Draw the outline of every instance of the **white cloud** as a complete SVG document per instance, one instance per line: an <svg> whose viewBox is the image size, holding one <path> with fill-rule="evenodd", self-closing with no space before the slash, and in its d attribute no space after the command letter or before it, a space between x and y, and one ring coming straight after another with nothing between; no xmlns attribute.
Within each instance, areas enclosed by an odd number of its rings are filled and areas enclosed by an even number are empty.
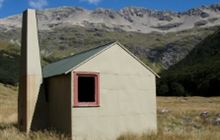
<svg viewBox="0 0 220 140"><path fill-rule="evenodd" d="M33 8L37 9L41 9L48 5L48 4L47 0L29 0L29 5Z"/></svg>
<svg viewBox="0 0 220 140"><path fill-rule="evenodd" d="M91 4L97 4L102 0L81 0L87 2Z"/></svg>
<svg viewBox="0 0 220 140"><path fill-rule="evenodd" d="M0 9L3 5L4 0L0 0Z"/></svg>

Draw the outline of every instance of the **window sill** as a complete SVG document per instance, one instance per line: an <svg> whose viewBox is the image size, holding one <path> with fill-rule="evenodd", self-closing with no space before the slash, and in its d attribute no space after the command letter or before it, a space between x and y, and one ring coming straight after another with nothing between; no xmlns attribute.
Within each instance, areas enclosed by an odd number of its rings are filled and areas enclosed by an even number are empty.
<svg viewBox="0 0 220 140"><path fill-rule="evenodd" d="M101 106L95 103L80 103L82 104L78 104L73 106L74 108L87 107L99 107Z"/></svg>

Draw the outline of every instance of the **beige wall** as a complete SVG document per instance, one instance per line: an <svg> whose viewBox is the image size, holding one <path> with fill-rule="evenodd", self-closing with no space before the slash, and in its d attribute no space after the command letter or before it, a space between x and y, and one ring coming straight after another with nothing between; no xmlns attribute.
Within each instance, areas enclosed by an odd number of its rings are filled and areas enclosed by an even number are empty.
<svg viewBox="0 0 220 140"><path fill-rule="evenodd" d="M72 100L71 95L71 74L67 74L69 75L63 75L54 77L47 79L46 85L49 96L49 102L48 100L49 106L49 126L56 129L71 135L71 104Z"/></svg>
<svg viewBox="0 0 220 140"><path fill-rule="evenodd" d="M78 108L72 108L72 131L73 139L76 140L87 139L91 140L104 139L116 139L120 134L128 132L139 133L148 132L156 130L157 126L156 119L156 94L155 75L153 74L126 52L122 48L117 45L114 46L95 57L91 60L74 70L75 71L83 71L100 72L100 107Z"/></svg>

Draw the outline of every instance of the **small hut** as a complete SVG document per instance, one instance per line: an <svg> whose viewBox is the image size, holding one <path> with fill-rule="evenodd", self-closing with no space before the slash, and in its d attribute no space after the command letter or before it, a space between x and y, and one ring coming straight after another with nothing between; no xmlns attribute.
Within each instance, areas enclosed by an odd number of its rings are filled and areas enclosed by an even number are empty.
<svg viewBox="0 0 220 140"><path fill-rule="evenodd" d="M35 110L33 117L28 126L31 128L38 128L42 127L47 128L54 128L60 131L68 134L75 140L87 139L91 140L106 139L112 140L124 133L130 132L139 134L151 132L157 130L156 103L156 78L158 75L151 69L142 62L121 44L118 41L97 47L63 59L45 66L43 69L43 82L39 90L38 101L36 101ZM29 128L25 127L27 131Z"/></svg>

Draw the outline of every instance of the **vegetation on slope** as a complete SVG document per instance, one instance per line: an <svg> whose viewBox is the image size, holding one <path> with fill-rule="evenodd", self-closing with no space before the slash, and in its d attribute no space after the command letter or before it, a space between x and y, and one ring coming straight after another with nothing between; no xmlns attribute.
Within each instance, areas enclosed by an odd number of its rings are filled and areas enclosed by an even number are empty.
<svg viewBox="0 0 220 140"><path fill-rule="evenodd" d="M219 90L220 80L220 30L209 36L195 47L190 53L187 57L177 64L173 66L167 71L162 72L161 77L163 77L159 80L158 87L158 95L169 96L167 95L174 96L185 96L189 95L196 96L219 96L220 94Z"/></svg>
<svg viewBox="0 0 220 140"><path fill-rule="evenodd" d="M5 83L13 85L16 85L17 83L18 76L19 70L18 71L19 61L19 50L18 46L13 45L5 41L0 41L0 74L0 83Z"/></svg>
<svg viewBox="0 0 220 140"><path fill-rule="evenodd" d="M86 29L81 27L75 26L76 27L56 28L54 30L46 31L40 31L39 38L40 36L40 41L42 60L43 65L61 59L65 57L82 51L88 49L107 43L114 41L120 41L124 45L144 62L152 68L157 72L161 71L165 67L174 64L184 57L191 49L208 35L216 31L217 27L197 29L194 29L185 31L169 33L165 34L157 33L146 34L140 33L119 31L115 32L106 31L94 28ZM18 81L20 45L20 29L13 29L15 30L0 31L0 65L1 63L0 72L0 82L9 84L16 85Z"/></svg>
<svg viewBox="0 0 220 140"><path fill-rule="evenodd" d="M73 28L65 27L67 28L56 28L52 31L41 31L40 35L43 53L45 57L51 56L52 58L59 59L62 57L66 56L91 48L114 41L119 41L138 57L147 62L159 64L156 66L168 66L175 63L184 57L191 49L208 35L213 33L217 27L197 29L197 28L190 30L168 33L163 34L154 32L149 34L138 33L134 32L114 31L107 31L94 28L88 29L77 26ZM174 54L172 58L167 57L170 53ZM165 61L173 61L168 65ZM182 56L179 59L178 56Z"/></svg>

